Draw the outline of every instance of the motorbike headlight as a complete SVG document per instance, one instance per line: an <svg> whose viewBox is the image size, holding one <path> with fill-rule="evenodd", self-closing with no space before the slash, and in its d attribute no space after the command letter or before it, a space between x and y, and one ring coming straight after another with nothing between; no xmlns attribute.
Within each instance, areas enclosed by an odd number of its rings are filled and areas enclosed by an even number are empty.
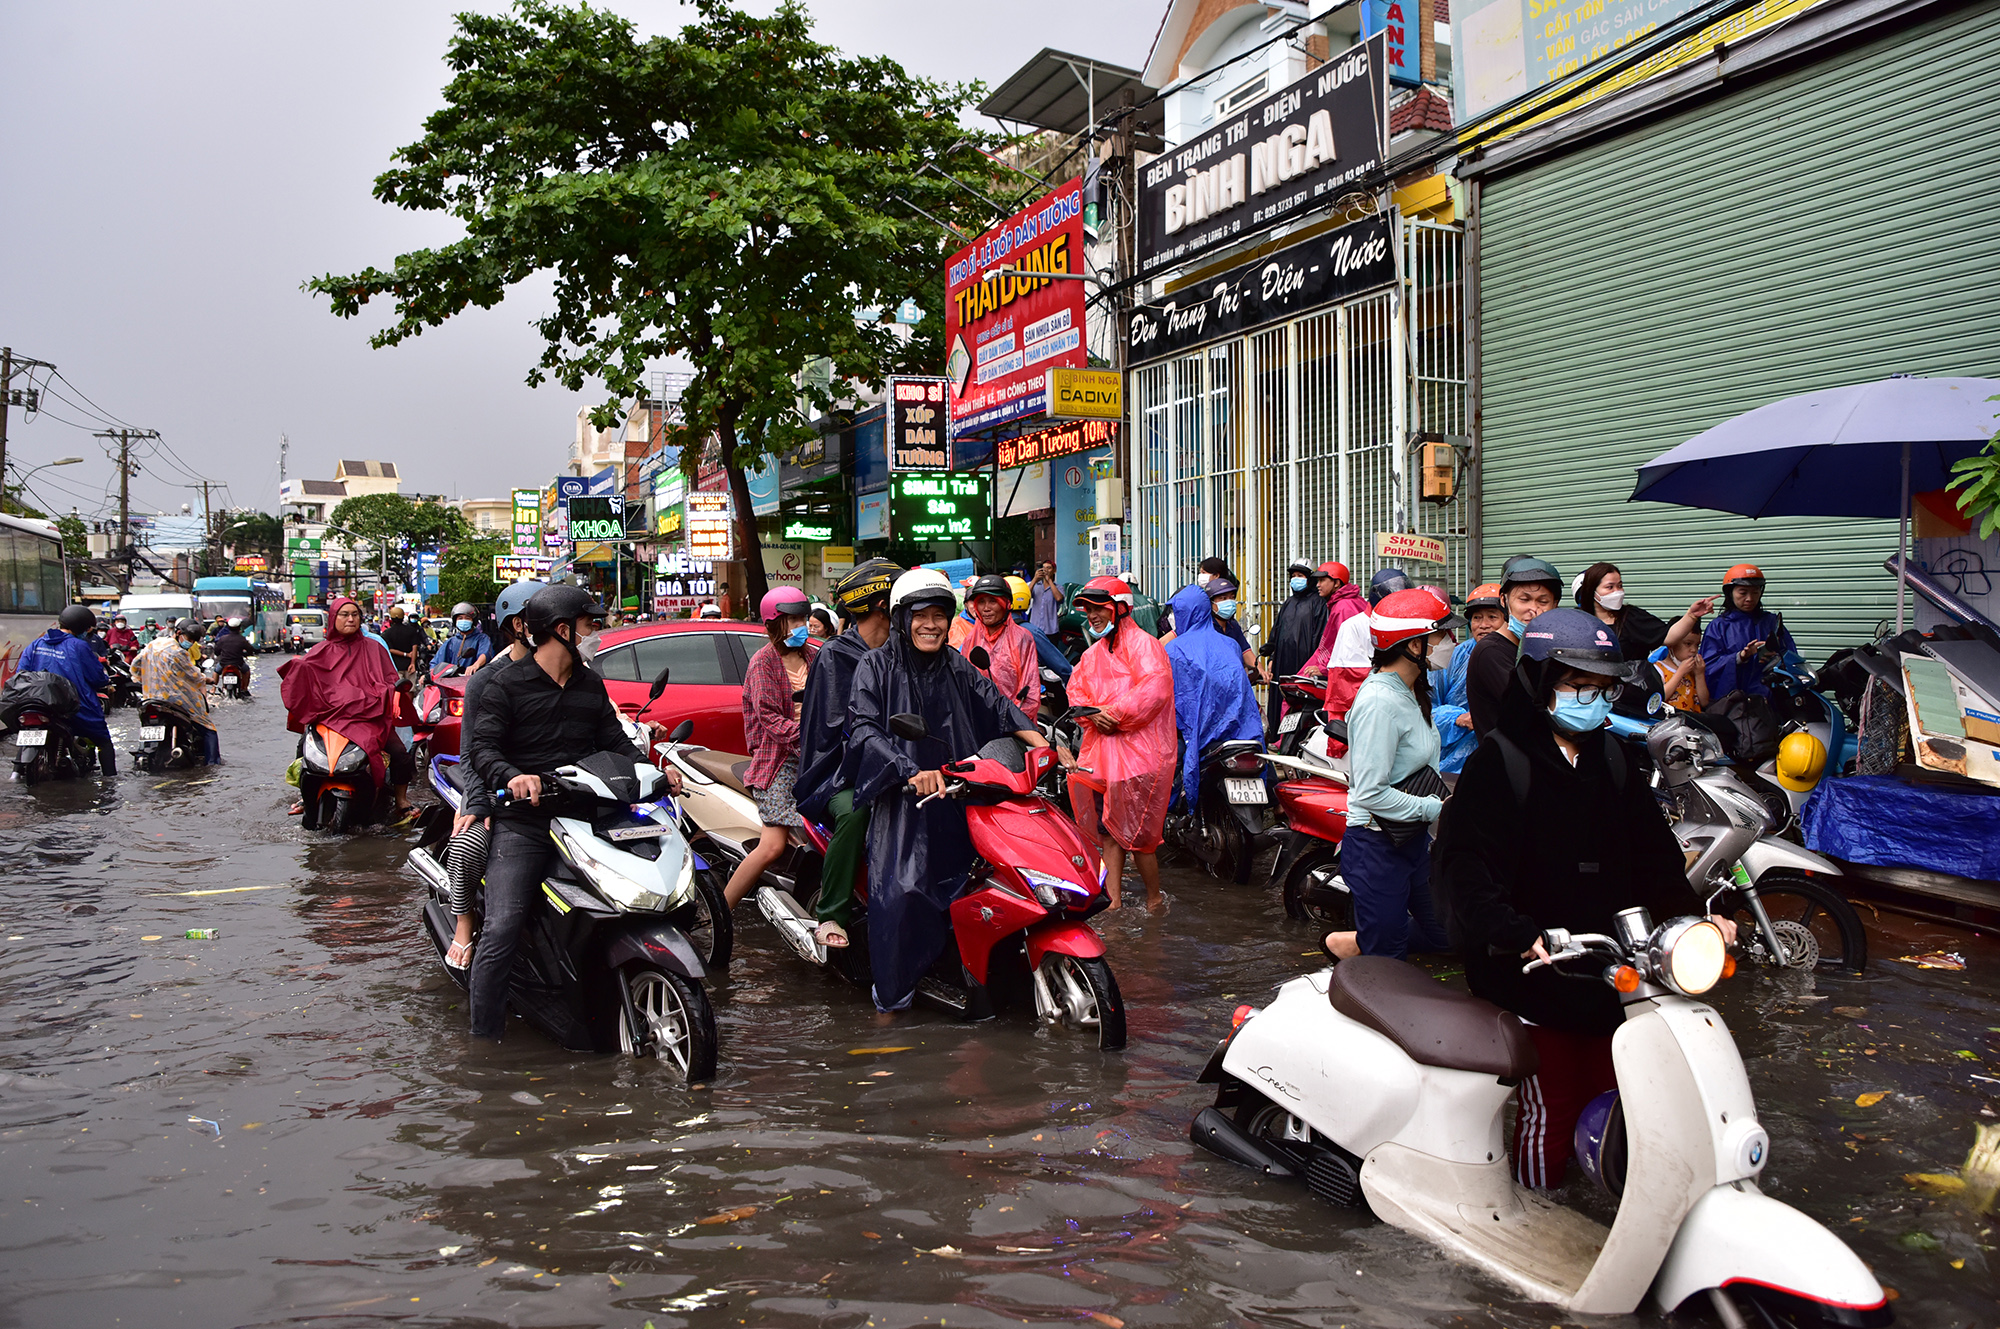
<svg viewBox="0 0 2000 1329"><path fill-rule="evenodd" d="M304 737L304 745L303 754L305 758L316 763L324 769L326 762L325 746L316 728L308 729Z"/></svg>
<svg viewBox="0 0 2000 1329"><path fill-rule="evenodd" d="M1030 886L1037 900L1046 908L1056 908L1062 901L1064 891L1086 899L1091 893L1088 889L1060 877L1030 869L1019 868L1020 873Z"/></svg>
<svg viewBox="0 0 2000 1329"><path fill-rule="evenodd" d="M1649 957L1657 978L1667 986L1687 996L1698 996L1710 990L1724 976L1728 962L1726 944L1719 928L1709 921L1690 918L1672 921L1660 928L1648 944Z"/></svg>
<svg viewBox="0 0 2000 1329"><path fill-rule="evenodd" d="M348 774L360 771L367 765L367 755L358 744L349 743L343 751L334 768L336 773Z"/></svg>
<svg viewBox="0 0 2000 1329"><path fill-rule="evenodd" d="M571 863L599 894L622 909L630 911L661 911L667 902L656 891L626 875L609 860L576 836L565 833L558 836L558 843Z"/></svg>

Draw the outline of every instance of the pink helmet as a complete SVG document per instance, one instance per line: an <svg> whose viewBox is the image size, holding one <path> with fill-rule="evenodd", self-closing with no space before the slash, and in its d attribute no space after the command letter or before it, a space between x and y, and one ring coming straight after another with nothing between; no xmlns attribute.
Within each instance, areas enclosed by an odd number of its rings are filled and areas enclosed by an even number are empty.
<svg viewBox="0 0 2000 1329"><path fill-rule="evenodd" d="M780 587L766 592L760 603L760 619L767 624L787 615L804 615L809 612L810 603L801 589L794 587Z"/></svg>

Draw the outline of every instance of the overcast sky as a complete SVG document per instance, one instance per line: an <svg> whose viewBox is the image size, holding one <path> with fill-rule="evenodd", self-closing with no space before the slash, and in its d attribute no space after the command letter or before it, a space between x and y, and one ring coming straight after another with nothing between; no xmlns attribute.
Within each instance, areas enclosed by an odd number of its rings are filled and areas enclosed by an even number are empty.
<svg viewBox="0 0 2000 1329"><path fill-rule="evenodd" d="M338 457L387 459L401 466L406 489L476 497L548 480L566 459L579 397L522 383L541 347L530 322L545 309L544 288L523 288L493 311L471 310L395 350L370 351L365 340L381 318L339 321L297 288L308 276L388 263L399 252L452 239L450 220L376 204L370 183L439 103L452 13L469 6L428 0L346 0L336 3L65 3L4 6L6 66L0 89L0 343L50 363L106 417L160 430L173 455L148 456L132 486L135 511L172 511L201 493L180 487L200 478L227 484L227 503L276 512L279 435L290 436L289 476L329 479ZM923 76L997 84L1046 44L1137 68L1146 55L1166 0L1018 0L1004 7L953 0L813 0L819 38L855 53L886 53ZM12 413L7 461L16 473L70 455L86 463L43 471L28 481L40 507L115 512L116 486L92 410L47 397L40 417ZM647 33L678 29L693 10L659 0L610 0Z"/></svg>

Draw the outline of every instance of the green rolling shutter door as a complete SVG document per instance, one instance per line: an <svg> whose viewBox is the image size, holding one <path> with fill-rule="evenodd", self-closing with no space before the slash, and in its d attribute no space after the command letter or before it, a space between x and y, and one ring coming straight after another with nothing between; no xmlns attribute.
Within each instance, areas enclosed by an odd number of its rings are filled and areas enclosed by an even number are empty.
<svg viewBox="0 0 2000 1329"><path fill-rule="evenodd" d="M2000 376L2000 215L1991 196L2000 176L2000 121L1990 97L2000 78L1993 3L1970 7L1485 183L1481 201L1483 560L1488 577L1516 552L1549 556L1568 579L1597 558L1620 564L1632 601L1670 620L1736 561L1758 562L1772 579L1765 606L1781 610L1814 665L1894 613L1894 580L1879 566L1896 548L1893 520L1745 518L1654 503L1629 503L1637 465L1726 418L1787 395L1899 373Z"/></svg>

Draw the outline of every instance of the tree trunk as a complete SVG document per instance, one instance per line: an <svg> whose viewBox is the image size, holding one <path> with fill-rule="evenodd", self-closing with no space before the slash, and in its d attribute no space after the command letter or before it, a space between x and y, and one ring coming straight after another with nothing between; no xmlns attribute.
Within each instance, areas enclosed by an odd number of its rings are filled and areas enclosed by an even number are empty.
<svg viewBox="0 0 2000 1329"><path fill-rule="evenodd" d="M731 495L734 518L733 551L743 563L748 616L754 621L763 597L768 589L762 558L761 543L748 486L747 474L735 459L738 438L735 426L737 412L732 408L718 412L718 439Z"/></svg>

